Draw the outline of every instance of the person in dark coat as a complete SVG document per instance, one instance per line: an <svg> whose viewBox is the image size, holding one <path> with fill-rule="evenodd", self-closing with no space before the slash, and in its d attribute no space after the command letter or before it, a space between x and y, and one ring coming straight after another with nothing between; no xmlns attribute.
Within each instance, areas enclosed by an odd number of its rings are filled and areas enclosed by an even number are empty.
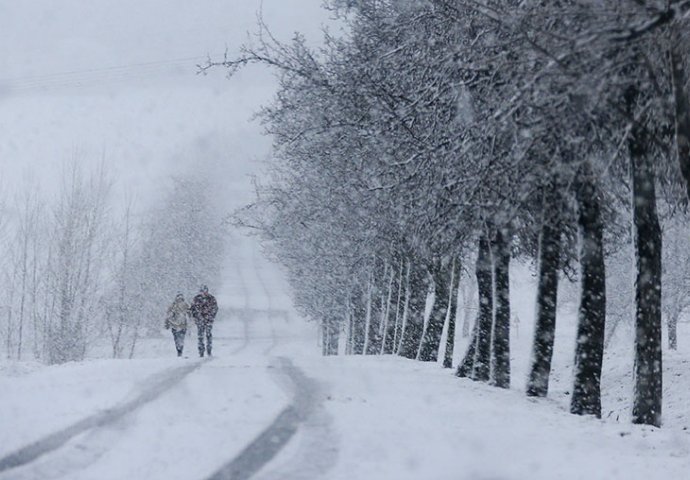
<svg viewBox="0 0 690 480"><path fill-rule="evenodd" d="M204 284L200 290L199 294L195 296L191 305L191 313L197 326L198 336L198 347L200 357L203 357L205 352L211 357L212 351L212 329L214 320L218 310L217 301L208 291L208 287Z"/></svg>
<svg viewBox="0 0 690 480"><path fill-rule="evenodd" d="M164 326L167 329L171 329L178 356L182 356L187 325L188 318L190 314L190 307L185 301L182 293L178 293L174 301L168 308Z"/></svg>

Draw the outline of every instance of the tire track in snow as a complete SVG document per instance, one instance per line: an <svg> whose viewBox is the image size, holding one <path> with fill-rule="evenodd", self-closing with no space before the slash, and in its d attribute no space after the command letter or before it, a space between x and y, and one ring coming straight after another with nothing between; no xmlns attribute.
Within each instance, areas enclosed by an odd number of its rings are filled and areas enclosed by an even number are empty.
<svg viewBox="0 0 690 480"><path fill-rule="evenodd" d="M182 379L201 366L204 361L198 361L192 364L154 375L147 381L144 391L135 398L122 404L92 415L56 432L42 438L5 456L0 459L0 474L8 470L29 464L43 455L60 448L77 435L91 429L104 427L118 420L127 414L154 400L178 383Z"/></svg>
<svg viewBox="0 0 690 480"><path fill-rule="evenodd" d="M270 425L265 429L233 459L210 476L207 480L246 480L252 477L263 467L267 464L285 447L301 426L309 420L320 406L319 395L319 387L316 381L309 378L287 358L279 357L281 373L286 375L295 393L292 402L282 410ZM320 475L330 467L331 463L321 466Z"/></svg>

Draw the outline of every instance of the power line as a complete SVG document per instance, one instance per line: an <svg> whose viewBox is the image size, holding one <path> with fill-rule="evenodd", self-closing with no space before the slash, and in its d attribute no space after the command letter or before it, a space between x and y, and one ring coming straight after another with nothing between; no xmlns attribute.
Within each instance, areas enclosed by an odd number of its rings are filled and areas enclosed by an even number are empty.
<svg viewBox="0 0 690 480"><path fill-rule="evenodd" d="M136 63L112 66L88 69L80 70L76 70L39 75L34 75L6 78L0 78L0 81L9 82L21 81L48 78L60 76L97 72L101 72L138 67L145 67L155 65L164 65L181 62L198 61L207 58L202 56L196 56L194 57L189 57L151 62Z"/></svg>
<svg viewBox="0 0 690 480"><path fill-rule="evenodd" d="M124 81L136 79L143 79L164 73L173 68L188 67L190 72L195 72L195 65L204 61L209 57L203 56L195 56L166 60L126 64L120 65L52 73L39 75L32 75L4 78L0 78L0 86L4 86L11 93L25 93L34 90L52 90L75 86L88 86L97 83L120 83Z"/></svg>

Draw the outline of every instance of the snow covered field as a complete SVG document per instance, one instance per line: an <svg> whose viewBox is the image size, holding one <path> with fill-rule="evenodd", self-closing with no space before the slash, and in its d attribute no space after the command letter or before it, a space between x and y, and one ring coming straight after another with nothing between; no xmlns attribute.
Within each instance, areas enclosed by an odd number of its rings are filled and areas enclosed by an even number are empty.
<svg viewBox="0 0 690 480"><path fill-rule="evenodd" d="M29 362L0 363L0 458L90 416L116 411L122 405L135 404L130 410L82 431L27 464L0 472L0 479L135 479L250 478L246 476L211 477L218 470L234 462L258 468L253 478L274 479L607 479L686 478L690 467L688 383L685 370L690 349L682 341L690 332L680 329L680 351L666 355L664 428L631 426L627 414L630 398L630 344L623 328L605 357L603 420L567 414L570 383L569 360L573 338L567 314L559 328L552 388L548 400L531 400L522 395L531 335L531 281L525 269L513 289L514 308L523 322L513 333L513 384L510 392L456 377L439 366L392 357L320 357L313 327L294 317L282 318L258 313L258 304L246 322L236 315L224 315L216 324L216 358L201 361L194 356L193 338L188 338L186 352L190 358L174 359L172 343L166 336L148 343L140 358L132 360L93 360L56 366L43 366ZM198 366L163 388L160 380L183 366ZM283 365L291 360L305 380L295 383ZM261 274L251 279L245 274L247 288L259 295ZM271 442L279 442L283 433L286 445L273 457ZM270 432L268 441L259 435Z"/></svg>

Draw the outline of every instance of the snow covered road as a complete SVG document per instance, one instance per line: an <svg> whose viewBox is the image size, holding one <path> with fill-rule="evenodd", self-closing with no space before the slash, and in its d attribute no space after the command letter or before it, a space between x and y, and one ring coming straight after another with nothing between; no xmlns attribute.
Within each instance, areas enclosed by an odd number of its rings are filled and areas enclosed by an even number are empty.
<svg viewBox="0 0 690 480"><path fill-rule="evenodd" d="M110 425L145 404L157 398L180 381L186 376L200 366L200 362L188 364L155 375L147 381L141 393L135 398L119 405L83 419L68 427L47 436L0 459L0 472L18 467L29 463L41 456L62 446L74 437L88 430Z"/></svg>
<svg viewBox="0 0 690 480"><path fill-rule="evenodd" d="M3 378L4 386L11 394L0 401L0 412L20 411L20 418L2 417L3 424L15 427L3 430L9 441L0 443L1 479L119 479L124 478L171 479L207 478L223 471L222 466L246 465L243 454L256 438L259 443L251 463L251 470L256 471L271 459L270 447L277 431L285 435L285 444L312 408L314 391L303 374L285 359L281 360L265 355L265 351L276 344L270 319L235 318L216 325L216 356L210 361L200 361L196 358L98 361L44 368L33 373ZM114 385L101 384L95 369L107 374L109 370L135 370L143 364L156 365L160 371L143 378L134 371L114 376ZM67 415L72 421L66 426L54 420L52 429L32 420L33 413L51 411L50 419ZM61 394L63 401L54 406L49 397L33 395L46 387ZM90 388L103 388L99 395L91 396L83 394L87 383L98 379ZM69 405L79 405L83 416L78 417L68 409ZM193 339L188 340L186 353L194 353ZM260 444L262 432L269 437L269 443ZM20 439L14 439L16 430L25 430ZM126 388L130 388L124 399L118 397ZM213 478L249 478L217 475ZM165 345L172 351L172 342L165 339ZM289 421L273 421L287 415ZM45 375L45 370L52 370L57 375Z"/></svg>
<svg viewBox="0 0 690 480"><path fill-rule="evenodd" d="M191 358L175 358L171 339L165 338L147 347L150 358L131 360L99 360L49 367L27 364L0 364L0 426L0 458L93 418L101 418L26 464L0 472L0 480L59 479L163 479L344 480L357 479L510 480L687 478L690 467L690 436L682 423L665 425L663 429L630 425L624 418L595 419L570 415L560 397L538 400L525 398L516 376L515 389L503 390L456 377L436 364L425 364L394 357L320 357L311 326L248 307L242 316L235 312L219 320L216 329L216 356L211 361L195 359L194 338L189 338L185 349Z"/></svg>
<svg viewBox="0 0 690 480"><path fill-rule="evenodd" d="M291 403L285 407L270 425L238 455L215 473L209 480L221 480L230 479L237 480L250 478L262 467L272 460L277 453L290 441L302 423L308 420L317 406L319 386L312 380L307 378L301 370L296 368L288 358L280 357L280 374L286 375L291 383L290 387L294 392L294 397ZM296 466L301 469L303 465L298 463Z"/></svg>

